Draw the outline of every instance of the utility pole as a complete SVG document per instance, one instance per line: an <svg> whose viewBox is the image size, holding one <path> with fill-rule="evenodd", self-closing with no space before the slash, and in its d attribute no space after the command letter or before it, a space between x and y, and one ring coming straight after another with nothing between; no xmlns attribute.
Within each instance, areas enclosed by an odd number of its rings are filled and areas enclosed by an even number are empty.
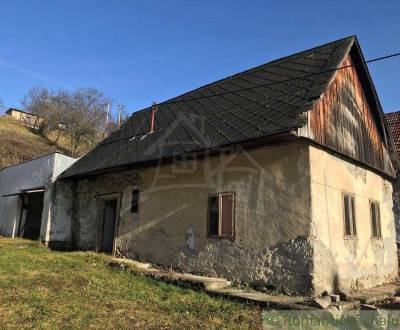
<svg viewBox="0 0 400 330"><path fill-rule="evenodd" d="M107 107L106 122L106 127L108 127L109 121L110 105L109 101L108 103L107 101Z"/></svg>
<svg viewBox="0 0 400 330"><path fill-rule="evenodd" d="M118 128L120 128L122 119L122 110L124 107L124 105L118 105Z"/></svg>

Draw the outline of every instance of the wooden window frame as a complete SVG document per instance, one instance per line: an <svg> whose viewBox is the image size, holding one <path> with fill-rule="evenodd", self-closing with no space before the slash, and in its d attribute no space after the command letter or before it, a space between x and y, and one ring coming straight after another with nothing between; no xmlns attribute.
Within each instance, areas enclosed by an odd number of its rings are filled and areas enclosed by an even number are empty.
<svg viewBox="0 0 400 330"><path fill-rule="evenodd" d="M351 193L346 192L342 192L342 214L344 229L344 238L347 239L358 239L357 232L357 221L355 195ZM345 198L349 197L353 199L354 211L354 216L353 218L353 213L351 209L350 210L350 232L352 233L348 234L346 232L346 211Z"/></svg>
<svg viewBox="0 0 400 330"><path fill-rule="evenodd" d="M371 227L371 239L378 240L382 239L381 221L380 210L380 205L379 201L370 199L369 202L370 223ZM374 236L374 232L373 230L374 225L372 215L372 205L376 204L378 212L377 219L376 228L377 236Z"/></svg>
<svg viewBox="0 0 400 330"><path fill-rule="evenodd" d="M220 192L222 193L217 193L209 194L207 200L207 236L208 238L219 239L225 239L234 241L235 237L235 209L236 203L235 201L236 197L234 192ZM223 235L221 234L222 222L222 206L221 199L222 201L222 196L232 196L232 234L229 236ZM213 197L218 197L218 209L219 207L218 214L219 214L218 219L218 235L214 235L210 234L210 204L209 200Z"/></svg>

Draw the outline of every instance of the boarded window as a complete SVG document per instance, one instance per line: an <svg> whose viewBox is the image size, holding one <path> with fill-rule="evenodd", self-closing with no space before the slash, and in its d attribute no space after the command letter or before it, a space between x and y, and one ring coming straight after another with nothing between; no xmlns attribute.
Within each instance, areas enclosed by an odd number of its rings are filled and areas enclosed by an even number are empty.
<svg viewBox="0 0 400 330"><path fill-rule="evenodd" d="M355 237L357 234L356 222L355 207L355 202L354 197L350 195L344 194L343 202L344 204L344 213L345 235L347 236L351 236Z"/></svg>
<svg viewBox="0 0 400 330"><path fill-rule="evenodd" d="M138 212L139 200L139 190L137 189L133 189L135 190L132 190L131 210L131 213L136 213Z"/></svg>
<svg viewBox="0 0 400 330"><path fill-rule="evenodd" d="M380 216L380 212L379 203L377 202L371 201L370 204L370 215L371 219L372 237L375 238L381 238L381 231Z"/></svg>
<svg viewBox="0 0 400 330"><path fill-rule="evenodd" d="M209 236L215 237L228 238L232 238L234 233L234 193L222 193L215 195L209 197L208 232Z"/></svg>

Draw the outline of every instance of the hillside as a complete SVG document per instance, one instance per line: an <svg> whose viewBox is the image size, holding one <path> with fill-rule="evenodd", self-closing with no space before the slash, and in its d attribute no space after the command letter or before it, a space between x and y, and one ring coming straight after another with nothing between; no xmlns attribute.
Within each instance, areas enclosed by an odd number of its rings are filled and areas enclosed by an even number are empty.
<svg viewBox="0 0 400 330"><path fill-rule="evenodd" d="M67 136L61 135L57 144L52 143L55 139L56 132L50 133L48 137L43 137L36 134L30 129L9 116L0 116L0 169L5 167L11 165L56 151L59 151L67 155L70 155L69 141ZM84 143L77 149L77 157L81 156L89 151L94 145L90 146L88 143Z"/></svg>
<svg viewBox="0 0 400 330"><path fill-rule="evenodd" d="M216 297L209 296L205 293L164 283L145 277L139 273L109 268L110 257L89 252L57 252L46 249L37 242L19 239L0 238L0 329L250 329L261 328L261 311L257 307Z"/></svg>

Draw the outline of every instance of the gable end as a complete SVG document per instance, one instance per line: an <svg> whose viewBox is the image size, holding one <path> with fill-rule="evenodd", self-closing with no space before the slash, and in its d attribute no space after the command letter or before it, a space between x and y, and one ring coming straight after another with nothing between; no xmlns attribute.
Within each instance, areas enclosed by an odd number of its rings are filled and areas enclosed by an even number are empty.
<svg viewBox="0 0 400 330"><path fill-rule="evenodd" d="M309 138L317 143L364 164L391 177L395 177L395 172L389 155L391 139L388 135L385 123L382 119L379 101L369 75L364 66L354 64L363 62L362 54L355 43L340 65L343 69L338 70L322 96L314 102L312 109L307 114L307 122L304 127L299 130L299 135Z"/></svg>

